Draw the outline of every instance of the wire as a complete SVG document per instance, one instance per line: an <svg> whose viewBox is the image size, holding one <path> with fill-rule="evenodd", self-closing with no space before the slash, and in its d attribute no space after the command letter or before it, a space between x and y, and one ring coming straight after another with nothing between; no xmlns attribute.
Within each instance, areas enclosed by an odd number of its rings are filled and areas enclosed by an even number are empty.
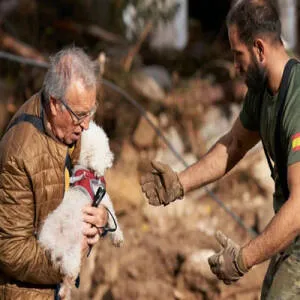
<svg viewBox="0 0 300 300"><path fill-rule="evenodd" d="M115 84L103 78L101 80L103 84L122 95L123 97L139 111L140 115L144 117L156 133L164 142L171 151L176 158L187 168L189 166L180 154L176 150L172 145L162 133L158 127L153 123L147 115L146 110L131 96L124 90ZM254 238L258 233L253 229L245 224L242 219L223 203L216 194L212 192L208 187L204 187L205 192L229 215ZM42 68L48 68L50 64L43 62L37 62L36 60L32 59L25 58L2 51L0 51L0 58L2 58L21 63Z"/></svg>
<svg viewBox="0 0 300 300"><path fill-rule="evenodd" d="M18 62L22 64L25 64L38 67L47 69L49 66L49 64L45 62L40 62L33 59L21 57L21 56L14 55L10 53L2 51L0 51L0 58L2 58L13 61Z"/></svg>
<svg viewBox="0 0 300 300"><path fill-rule="evenodd" d="M183 158L166 138L155 124L151 120L147 115L147 113L145 109L125 91L113 83L105 79L101 79L104 84L109 87L116 91L126 98L131 104L137 108L141 115L145 118L156 133L164 142L174 155L185 167L189 166ZM212 192L208 187L204 187L204 189L208 195L234 219L240 226L247 230L250 235L254 237L257 236L257 232L251 228L245 225L242 219L237 215L230 209L218 198L216 194Z"/></svg>

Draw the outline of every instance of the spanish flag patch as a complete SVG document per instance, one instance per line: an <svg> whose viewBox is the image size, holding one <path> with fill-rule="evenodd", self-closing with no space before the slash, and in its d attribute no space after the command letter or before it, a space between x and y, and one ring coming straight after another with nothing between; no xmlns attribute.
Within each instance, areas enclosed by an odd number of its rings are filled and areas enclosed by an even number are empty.
<svg viewBox="0 0 300 300"><path fill-rule="evenodd" d="M300 133L298 133L292 136L292 151L299 151L300 149Z"/></svg>

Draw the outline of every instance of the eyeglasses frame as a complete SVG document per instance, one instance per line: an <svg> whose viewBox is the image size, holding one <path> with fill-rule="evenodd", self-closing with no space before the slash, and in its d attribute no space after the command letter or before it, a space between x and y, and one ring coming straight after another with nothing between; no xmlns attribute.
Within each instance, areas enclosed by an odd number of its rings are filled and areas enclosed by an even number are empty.
<svg viewBox="0 0 300 300"><path fill-rule="evenodd" d="M53 98L56 100L57 100L67 109L70 114L73 121L75 125L79 125L80 124L87 118L91 118L96 113L98 105L97 106L97 102L95 105L87 114L81 117L78 116L71 108L64 99L59 99L52 97ZM75 117L75 121L74 119L73 117Z"/></svg>

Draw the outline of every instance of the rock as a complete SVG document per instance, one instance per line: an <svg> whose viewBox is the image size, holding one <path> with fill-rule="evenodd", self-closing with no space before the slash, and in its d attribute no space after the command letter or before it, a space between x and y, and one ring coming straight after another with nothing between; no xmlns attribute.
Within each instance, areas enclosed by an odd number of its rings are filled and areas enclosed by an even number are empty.
<svg viewBox="0 0 300 300"><path fill-rule="evenodd" d="M197 276L201 276L205 278L207 280L217 281L217 279L215 275L211 272L208 262L208 258L216 253L215 252L215 251L211 249L201 249L200 251L194 252L189 256L187 258L182 268L182 272L190 275Z"/></svg>
<svg viewBox="0 0 300 300"><path fill-rule="evenodd" d="M266 197L271 198L274 191L274 182L270 175L270 170L266 159L263 150L262 150L257 154L257 158L251 169L251 174L256 180L259 186L266 192Z"/></svg>
<svg viewBox="0 0 300 300"><path fill-rule="evenodd" d="M170 127L169 129L164 132L163 133L165 137L171 146L175 149L178 154L182 155L184 152L184 144L181 137L175 127ZM164 141L161 140L160 139L162 152L161 151L160 155L168 154L165 152L167 152L171 151ZM170 158L166 160L171 160L175 159L171 157L167 157Z"/></svg>
<svg viewBox="0 0 300 300"><path fill-rule="evenodd" d="M151 65L153 66L148 66L143 68L142 71L147 75L152 78L166 91L170 91L172 87L172 79L167 69L162 66L156 65Z"/></svg>
<svg viewBox="0 0 300 300"><path fill-rule="evenodd" d="M177 300L185 299L185 297L184 293L183 293L180 291L176 289L174 291L174 298Z"/></svg>
<svg viewBox="0 0 300 300"><path fill-rule="evenodd" d="M242 162L239 164L239 168L246 171L254 180L260 190L260 194L254 197L247 197L243 199L243 207L246 207L254 209L257 211L257 228L260 233L266 226L274 215L273 206L272 202L273 202L274 183L272 178L270 176L270 170L267 163L264 153L260 144L259 144L246 155Z"/></svg>
<svg viewBox="0 0 300 300"><path fill-rule="evenodd" d="M175 226L176 226L177 222L183 218L188 216L190 212L190 208L189 208L192 204L184 198L184 199L176 201L172 203L165 207L159 207L148 205L148 202L145 198L144 202L145 204L143 207L143 215L150 223L152 228L159 228L160 234L165 234L169 231Z"/></svg>
<svg viewBox="0 0 300 300"><path fill-rule="evenodd" d="M155 160L162 162L169 165L174 171L179 172L183 170L188 166L192 165L197 161L197 157L193 153L189 152L190 153L185 153L185 148L182 139L178 133L175 127L170 127L167 131L163 132L166 138L170 144L183 160L184 161L180 161L178 157L174 154L162 140L160 140L161 145L157 151L156 155L154 159ZM188 193L185 197L185 203L192 202L189 200L198 200L206 193L206 189L211 189L216 185L215 181L204 188L201 188ZM189 209L186 207L178 207L176 213L170 207L170 214L180 215L185 215ZM178 206L179 201L176 201Z"/></svg>
<svg viewBox="0 0 300 300"><path fill-rule="evenodd" d="M258 216L256 212L255 211L244 209L246 210L243 210L240 216L245 225L249 228L255 228L257 226L257 222Z"/></svg>
<svg viewBox="0 0 300 300"><path fill-rule="evenodd" d="M273 204L273 200L271 198L264 202L264 203L258 211L258 231L261 232L262 232L274 216Z"/></svg>
<svg viewBox="0 0 300 300"><path fill-rule="evenodd" d="M122 168L115 168L108 171L107 172L106 180L108 184L107 185L107 190L114 204L116 211L124 212L129 210L139 205L143 201L143 196L140 188L138 175L133 173L129 173L123 172ZM121 198L122 202L119 202Z"/></svg>
<svg viewBox="0 0 300 300"><path fill-rule="evenodd" d="M111 198L114 205L116 211L119 212L120 211L125 212L131 209L140 205L143 200L143 195L140 187L139 180L139 175L137 169L139 157L138 152L134 148L130 142L125 140L122 147L122 151L118 160L114 167L110 169L106 172L105 177L107 185L107 191Z"/></svg>
<svg viewBox="0 0 300 300"><path fill-rule="evenodd" d="M212 249L201 249L201 250L194 252L189 256L187 258L182 267L180 275L180 280L184 280L184 286L198 295L199 297L195 299L215 299L214 296L217 291L218 293L218 280L216 276L211 272L208 262L208 258L215 253ZM202 298L202 297L201 295L206 296Z"/></svg>
<svg viewBox="0 0 300 300"><path fill-rule="evenodd" d="M146 148L151 148L154 144L155 139L156 137L156 133L153 128L149 123L143 116L139 121L138 125L133 135L133 139L132 140L135 145L139 148L145 149ZM154 125L158 126L158 121L151 113L147 112L147 116L154 124Z"/></svg>
<svg viewBox="0 0 300 300"><path fill-rule="evenodd" d="M122 284L117 284L112 287L112 296L108 298L102 298L105 299L126 300L133 299L147 299L151 300L160 299L174 299L173 287L169 284L163 281L158 276L155 278L149 278L143 281L141 280L137 281L128 279L125 285L123 281Z"/></svg>
<svg viewBox="0 0 300 300"><path fill-rule="evenodd" d="M221 102L224 98L224 91L222 86L218 84L213 85L207 80L203 80L199 78L194 78L186 80L181 80L177 87L170 92L164 100L164 105L170 107L176 107L180 113L189 118L197 120L201 119L207 108L212 106L212 104Z"/></svg>
<svg viewBox="0 0 300 300"><path fill-rule="evenodd" d="M179 50L183 50L187 44L189 32L188 27L188 0L178 0L176 1L169 1L164 4L160 3L160 6L165 6L163 9L164 11L164 18L159 18L157 24L150 37L150 47L157 50L170 49ZM174 17L166 19L166 11L174 9L174 5L178 4L178 7ZM156 15L160 16L161 12L157 12ZM155 5L152 4L152 7L155 7ZM157 3L156 7L159 7Z"/></svg>
<svg viewBox="0 0 300 300"><path fill-rule="evenodd" d="M198 221L196 225L199 230L209 236L211 236L213 237L216 231L216 230L218 223L218 218L215 216L208 218L204 218Z"/></svg>
<svg viewBox="0 0 300 300"><path fill-rule="evenodd" d="M184 144L181 137L180 136L175 128L176 127L170 127L165 133L164 131L164 136L165 136L169 143L185 162L188 165L190 165L197 161L197 160L196 156L191 153L184 153L185 151ZM155 160L157 160L167 164L171 166L174 170L178 172L184 169L185 167L183 163L175 155L169 148L161 139L160 141L161 145L157 152L157 154Z"/></svg>
<svg viewBox="0 0 300 300"><path fill-rule="evenodd" d="M137 93L146 98L150 100L157 101L163 101L166 95L163 89L154 79L143 72L144 71L139 71L132 75L131 82L132 87L134 88Z"/></svg>
<svg viewBox="0 0 300 300"><path fill-rule="evenodd" d="M95 291L96 290L92 299L93 300L105 299L104 298L105 294L106 295L110 288L110 285L108 284L102 284L95 287ZM87 296L88 298L88 295Z"/></svg>
<svg viewBox="0 0 300 300"><path fill-rule="evenodd" d="M201 135L206 142L207 149L211 148L212 145L222 136L229 131L233 124L239 114L240 106L236 104L227 104L228 110L223 109L218 106L211 106L206 113L203 122L204 125L200 128L199 128Z"/></svg>
<svg viewBox="0 0 300 300"><path fill-rule="evenodd" d="M164 67L156 65L148 66L138 70L133 74L131 79L131 83L134 89L141 95L151 100L158 101L162 101L166 96L165 92L170 90L172 87L172 80L170 75Z"/></svg>

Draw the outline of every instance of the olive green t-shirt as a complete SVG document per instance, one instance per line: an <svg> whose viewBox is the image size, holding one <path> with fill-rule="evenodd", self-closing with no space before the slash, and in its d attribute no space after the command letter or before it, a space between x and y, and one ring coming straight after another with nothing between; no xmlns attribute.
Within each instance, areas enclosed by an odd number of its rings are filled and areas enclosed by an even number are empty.
<svg viewBox="0 0 300 300"><path fill-rule="evenodd" d="M244 127L249 130L259 131L269 154L272 160L274 161L275 145L275 133L276 119L279 107L278 106L278 94L272 96L267 89L266 89L262 96L260 95L255 95L250 89L246 96L240 115L240 119ZM281 127L280 140L284 153L287 158L287 164L290 165L296 162L300 161L300 63L293 66L290 76L288 92L285 101L282 118L283 122ZM273 206L276 214L285 201L280 186L275 164L275 188ZM260 106L261 106L261 117L259 121L259 114Z"/></svg>

